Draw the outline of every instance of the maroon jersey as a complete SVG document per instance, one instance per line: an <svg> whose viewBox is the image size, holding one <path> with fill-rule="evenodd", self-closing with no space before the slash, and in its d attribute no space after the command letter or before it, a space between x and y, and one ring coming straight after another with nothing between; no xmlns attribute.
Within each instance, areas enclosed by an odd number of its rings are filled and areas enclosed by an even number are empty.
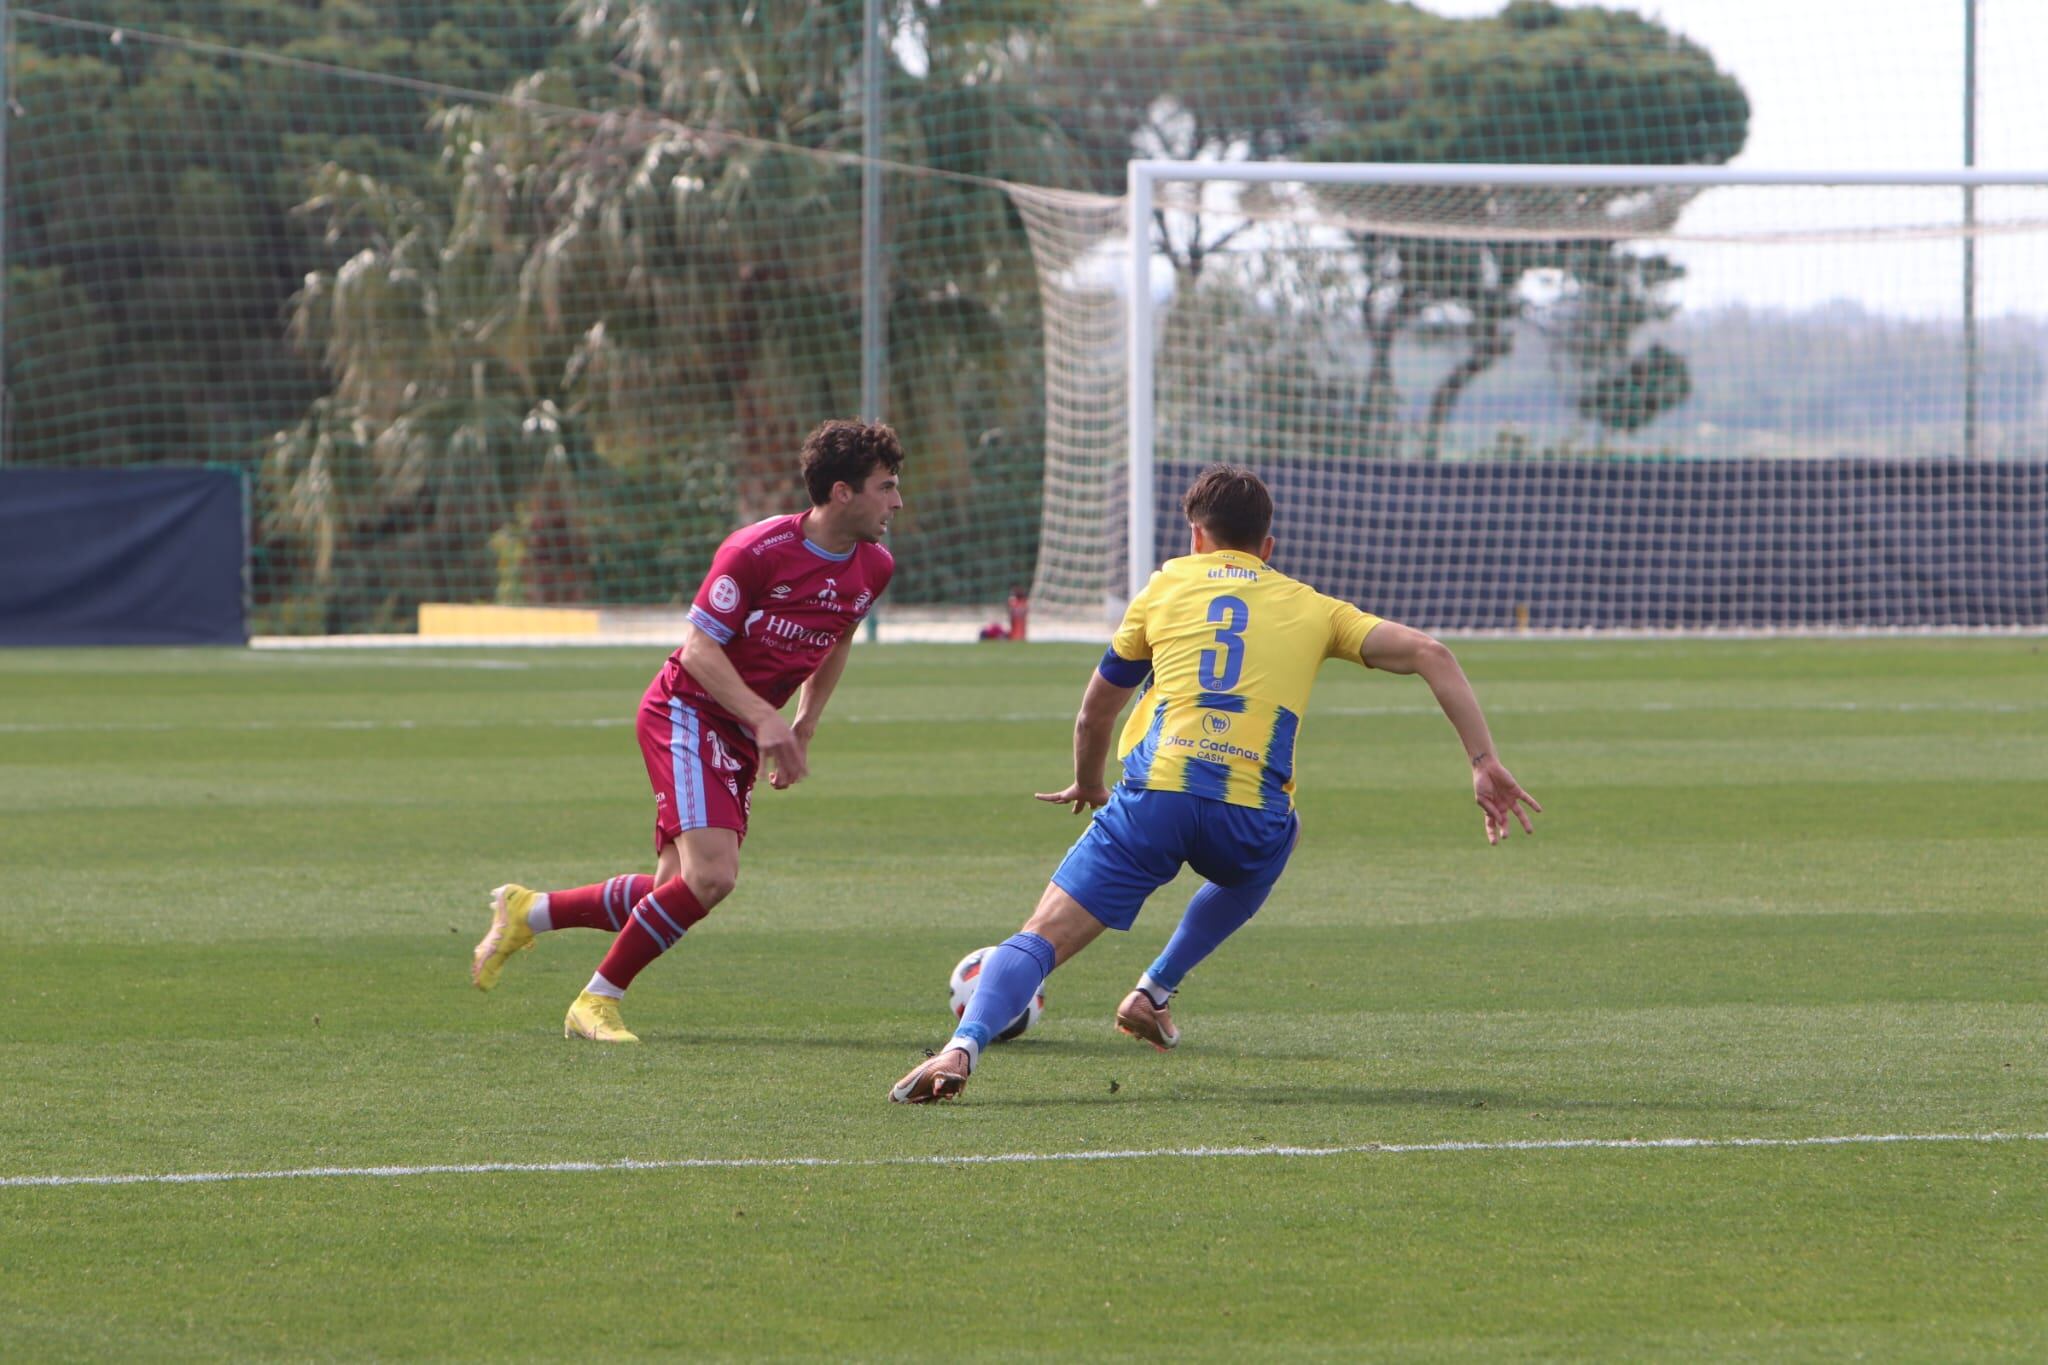
<svg viewBox="0 0 2048 1365"><path fill-rule="evenodd" d="M719 548L688 613L691 623L721 645L744 684L778 708L807 680L837 643L860 623L893 576L893 556L879 544L862 542L845 554L835 556L804 536L801 514L771 518L733 533ZM728 720L735 720L687 673L678 650L670 658L652 688Z"/></svg>

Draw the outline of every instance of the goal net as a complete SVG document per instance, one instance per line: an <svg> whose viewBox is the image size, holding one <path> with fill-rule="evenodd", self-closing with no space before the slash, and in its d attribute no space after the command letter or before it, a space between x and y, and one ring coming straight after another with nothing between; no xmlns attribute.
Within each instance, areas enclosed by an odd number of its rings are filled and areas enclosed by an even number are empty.
<svg viewBox="0 0 2048 1365"><path fill-rule="evenodd" d="M1036 598L1075 610L1112 610L1186 541L1177 498L1196 469L1219 460L1250 465L1276 488L1278 567L1378 612L1437 629L2020 626L2048 624L2048 197L2048 174L1786 174L1707 168L1376 166L1136 162L1124 201L1018 195L1039 259L1046 325L1048 455Z"/></svg>

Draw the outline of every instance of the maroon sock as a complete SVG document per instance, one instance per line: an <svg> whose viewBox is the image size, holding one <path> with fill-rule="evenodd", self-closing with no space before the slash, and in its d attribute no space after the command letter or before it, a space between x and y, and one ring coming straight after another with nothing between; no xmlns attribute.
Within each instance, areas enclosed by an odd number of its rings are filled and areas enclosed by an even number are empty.
<svg viewBox="0 0 2048 1365"><path fill-rule="evenodd" d="M620 931L598 970L607 981L624 991L641 970L678 941L686 931L707 913L682 878L677 878L652 889L636 903L625 927Z"/></svg>
<svg viewBox="0 0 2048 1365"><path fill-rule="evenodd" d="M653 878L643 874L624 874L593 885L549 893L549 914L553 929L590 928L616 932L624 926L633 906L653 888Z"/></svg>

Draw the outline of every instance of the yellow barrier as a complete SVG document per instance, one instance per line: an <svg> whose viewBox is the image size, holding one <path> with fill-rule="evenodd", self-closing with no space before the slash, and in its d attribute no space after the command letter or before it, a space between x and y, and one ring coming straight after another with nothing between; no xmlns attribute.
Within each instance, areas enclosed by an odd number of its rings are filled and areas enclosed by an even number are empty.
<svg viewBox="0 0 2048 1365"><path fill-rule="evenodd" d="M599 634L599 613L594 609L422 603L418 613L418 634L422 637L593 636Z"/></svg>

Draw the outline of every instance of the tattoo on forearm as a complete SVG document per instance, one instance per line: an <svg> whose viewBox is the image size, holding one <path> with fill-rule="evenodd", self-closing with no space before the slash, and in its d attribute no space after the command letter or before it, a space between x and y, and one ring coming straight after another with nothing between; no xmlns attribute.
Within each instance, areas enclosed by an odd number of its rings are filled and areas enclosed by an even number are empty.
<svg viewBox="0 0 2048 1365"><path fill-rule="evenodd" d="M1489 751L1482 751L1478 754L1473 756L1470 761L1472 767L1476 768L1489 759L1491 755Z"/></svg>

